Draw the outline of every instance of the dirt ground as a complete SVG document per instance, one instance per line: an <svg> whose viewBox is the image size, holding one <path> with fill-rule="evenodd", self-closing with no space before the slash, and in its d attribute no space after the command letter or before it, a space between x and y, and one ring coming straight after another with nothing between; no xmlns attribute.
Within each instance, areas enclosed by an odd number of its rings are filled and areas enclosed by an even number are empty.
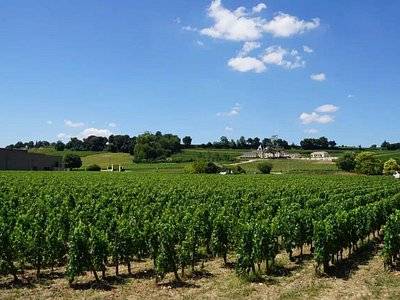
<svg viewBox="0 0 400 300"><path fill-rule="evenodd" d="M195 274L188 274L184 279L184 284L175 284L170 276L156 284L151 262L138 262L134 264L132 276L128 277L125 269L121 268L119 277L115 277L113 268L108 268L107 283L97 287L91 274L82 275L73 287L69 287L67 280L64 276L63 269L57 269L51 275L49 270L43 273L43 278L36 280L33 272L25 272L24 277L30 281L16 286L10 284L11 278L0 278L0 299L128 299L284 299L400 299L400 272L389 272L384 270L379 245L372 245L353 259L347 260L335 269L329 275L319 276L315 274L315 266L312 259L306 260L300 263L289 262L286 255L279 255L278 260L279 269L273 275L264 277L258 282L249 283L237 276L233 268L223 266L222 261L218 259L206 262L203 269L199 266Z"/></svg>

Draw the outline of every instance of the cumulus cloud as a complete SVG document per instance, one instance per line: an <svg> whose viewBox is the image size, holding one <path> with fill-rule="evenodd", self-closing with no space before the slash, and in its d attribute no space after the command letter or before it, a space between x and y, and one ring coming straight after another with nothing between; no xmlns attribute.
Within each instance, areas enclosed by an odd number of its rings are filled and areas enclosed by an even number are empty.
<svg viewBox="0 0 400 300"><path fill-rule="evenodd" d="M208 16L214 20L214 25L210 27L201 29L200 33L214 38L238 41L251 41L260 39L262 36L262 27L260 23L262 21L258 18L250 17L245 16L244 8L240 7L234 11L229 10L222 6L221 0L213 0L208 10Z"/></svg>
<svg viewBox="0 0 400 300"><path fill-rule="evenodd" d="M330 123L334 121L334 117L330 115L325 114L321 115L315 112L310 113L306 113L304 112L300 115L300 119L303 124L309 124L314 123L325 124Z"/></svg>
<svg viewBox="0 0 400 300"><path fill-rule="evenodd" d="M316 74L312 74L310 77L312 80L321 82L326 80L326 75L323 73L320 73Z"/></svg>
<svg viewBox="0 0 400 300"><path fill-rule="evenodd" d="M308 31L317 28L320 24L320 20L316 18L309 21L300 20L298 17L280 12L271 20L267 20L258 16L253 15L258 13L267 8L265 4L261 3L252 8L252 13L248 13L245 7L239 7L234 10L229 10L222 5L221 0L213 0L208 9L208 16L213 19L214 23L211 27L204 28L200 30L201 34L214 38L236 41L252 41L259 40L265 33L269 33L276 37L288 37Z"/></svg>
<svg viewBox="0 0 400 300"><path fill-rule="evenodd" d="M315 18L308 22L303 20L298 19L296 16L292 16L281 12L279 12L272 20L263 25L263 29L267 32L271 33L275 37L289 37L293 35L300 34L313 29L319 27L320 23L319 18Z"/></svg>
<svg viewBox="0 0 400 300"><path fill-rule="evenodd" d="M314 110L317 112L322 113L333 113L339 110L339 107L336 106L331 104L326 104L321 106L320 106Z"/></svg>
<svg viewBox="0 0 400 300"><path fill-rule="evenodd" d="M71 136L65 133L59 133L57 136L58 139L64 142L68 141L69 139L70 141Z"/></svg>
<svg viewBox="0 0 400 300"><path fill-rule="evenodd" d="M300 119L303 124L309 124L314 123L325 124L333 122L335 118L332 114L338 111L339 109L340 108L332 104L326 104L316 108L313 112L309 113L304 112L300 115Z"/></svg>
<svg viewBox="0 0 400 300"><path fill-rule="evenodd" d="M267 65L274 65L282 67L289 70L304 67L306 63L295 49L291 50L285 49L280 46L271 46L265 49L262 55L260 55L257 57L245 56L251 51L255 49L260 47L260 43L256 42L246 42L236 58L231 58L228 62L228 66L237 71L242 72L252 72L259 73L263 72L267 69Z"/></svg>
<svg viewBox="0 0 400 300"><path fill-rule="evenodd" d="M303 51L307 53L312 53L315 51L313 49L308 46L304 45L303 46Z"/></svg>
<svg viewBox="0 0 400 300"><path fill-rule="evenodd" d="M259 13L263 10L267 8L266 4L264 3L260 3L258 4L252 8L252 12L255 13Z"/></svg>
<svg viewBox="0 0 400 300"><path fill-rule="evenodd" d="M271 46L266 49L262 57L262 61L266 64L281 66L288 69L293 69L305 66L305 62L299 54L297 50L293 50L289 52L288 50L281 47L282 46Z"/></svg>
<svg viewBox="0 0 400 300"><path fill-rule="evenodd" d="M77 128L82 127L85 125L83 122L74 122L70 120L64 120L64 122L65 126L73 128Z"/></svg>
<svg viewBox="0 0 400 300"><path fill-rule="evenodd" d="M113 134L112 133L110 130L106 129L88 128L84 130L79 134L80 138L86 138L90 136L108 137Z"/></svg>
<svg viewBox="0 0 400 300"><path fill-rule="evenodd" d="M229 66L234 70L241 72L249 72L251 71L256 73L260 73L266 71L266 67L262 60L252 57L234 57L236 58L231 58L228 62L228 66Z"/></svg>
<svg viewBox="0 0 400 300"><path fill-rule="evenodd" d="M109 122L111 123L108 123L108 126L113 128L117 127L117 124L113 122Z"/></svg>
<svg viewBox="0 0 400 300"><path fill-rule="evenodd" d="M261 43L257 42L245 42L238 56L242 57L247 55L248 54L252 51L256 49L261 47Z"/></svg>
<svg viewBox="0 0 400 300"><path fill-rule="evenodd" d="M239 103L236 103L229 111L225 112L221 112L217 113L217 116L220 116L231 117L239 115L240 111L241 111L241 107Z"/></svg>

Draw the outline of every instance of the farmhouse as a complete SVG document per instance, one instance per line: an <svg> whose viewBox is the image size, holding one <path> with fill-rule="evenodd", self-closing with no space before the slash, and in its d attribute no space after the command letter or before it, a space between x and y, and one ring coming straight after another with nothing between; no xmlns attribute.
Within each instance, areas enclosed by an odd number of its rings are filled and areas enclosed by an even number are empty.
<svg viewBox="0 0 400 300"><path fill-rule="evenodd" d="M25 150L14 150L4 149L0 148L0 170L53 170L62 169L62 161L60 157L45 155L43 154L29 153Z"/></svg>
<svg viewBox="0 0 400 300"><path fill-rule="evenodd" d="M321 152L312 152L310 156L311 156L311 159L322 160L326 159L330 159L331 158L328 152L324 151L319 151Z"/></svg>
<svg viewBox="0 0 400 300"><path fill-rule="evenodd" d="M285 152L279 149L274 148L270 147L266 147L264 148L260 145L257 150L245 153L240 158L249 159L259 158L266 159L286 158L290 158L290 156Z"/></svg>

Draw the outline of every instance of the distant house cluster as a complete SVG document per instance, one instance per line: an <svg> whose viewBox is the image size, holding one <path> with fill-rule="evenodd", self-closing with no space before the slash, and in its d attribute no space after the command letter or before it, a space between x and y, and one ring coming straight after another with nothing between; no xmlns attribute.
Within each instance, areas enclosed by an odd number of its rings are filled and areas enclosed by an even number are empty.
<svg viewBox="0 0 400 300"><path fill-rule="evenodd" d="M52 156L41 154L34 153L30 153L26 150L17 150L1 149L0 147L0 170L59 170L63 169L61 157Z"/></svg>
<svg viewBox="0 0 400 300"><path fill-rule="evenodd" d="M269 147L265 147L265 148L260 145L257 150L252 151L244 153L241 157L241 158L248 159L254 159L258 158L265 159L275 159L279 158L283 159L290 158L292 157L287 153L280 149Z"/></svg>
<svg viewBox="0 0 400 300"><path fill-rule="evenodd" d="M250 151L245 153L240 157L243 159L295 159L316 160L331 161L337 158L335 157L331 157L329 153L325 151L319 151L311 153L309 158L303 157L298 153L287 153L281 149L270 147L265 147L259 146L257 150Z"/></svg>
<svg viewBox="0 0 400 300"><path fill-rule="evenodd" d="M332 158L329 154L328 152L324 151L320 151L316 152L312 152L310 155L310 158L313 160L332 160Z"/></svg>

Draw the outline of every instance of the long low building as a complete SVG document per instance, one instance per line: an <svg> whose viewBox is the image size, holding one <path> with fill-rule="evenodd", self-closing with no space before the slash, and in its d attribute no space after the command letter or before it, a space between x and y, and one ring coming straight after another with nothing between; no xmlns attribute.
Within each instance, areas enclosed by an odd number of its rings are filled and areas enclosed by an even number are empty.
<svg viewBox="0 0 400 300"><path fill-rule="evenodd" d="M0 170L58 170L63 169L62 162L62 158L60 157L34 153L30 153L25 150L17 150L1 149L0 147Z"/></svg>

